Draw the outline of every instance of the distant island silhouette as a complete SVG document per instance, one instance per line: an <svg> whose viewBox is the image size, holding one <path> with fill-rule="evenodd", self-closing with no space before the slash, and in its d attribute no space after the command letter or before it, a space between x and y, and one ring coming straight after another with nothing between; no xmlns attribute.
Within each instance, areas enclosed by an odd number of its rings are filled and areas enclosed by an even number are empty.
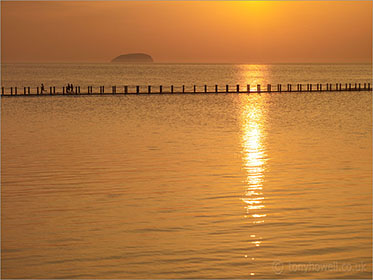
<svg viewBox="0 0 373 280"><path fill-rule="evenodd" d="M153 62L153 58L150 55L142 53L132 53L128 54L125 54L118 56L112 60L111 61L111 62L118 63L151 63Z"/></svg>

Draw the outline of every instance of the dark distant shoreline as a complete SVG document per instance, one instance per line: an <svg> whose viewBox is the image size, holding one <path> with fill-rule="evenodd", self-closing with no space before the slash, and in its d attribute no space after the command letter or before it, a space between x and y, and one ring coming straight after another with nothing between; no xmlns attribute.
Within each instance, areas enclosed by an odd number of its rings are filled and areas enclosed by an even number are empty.
<svg viewBox="0 0 373 280"><path fill-rule="evenodd" d="M153 58L149 55L144 53L133 53L129 54L126 54L120 55L111 60L111 63L152 63L154 62Z"/></svg>

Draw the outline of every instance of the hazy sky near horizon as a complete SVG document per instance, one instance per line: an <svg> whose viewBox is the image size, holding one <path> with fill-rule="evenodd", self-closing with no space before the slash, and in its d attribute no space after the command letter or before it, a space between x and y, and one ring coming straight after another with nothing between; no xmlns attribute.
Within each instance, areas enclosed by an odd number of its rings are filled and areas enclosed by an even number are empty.
<svg viewBox="0 0 373 280"><path fill-rule="evenodd" d="M372 62L372 1L210 1L83 1L23 2L1 1L1 46L2 62L106 62L123 53L142 52L150 54L156 62L245 63L314 62Z"/></svg>

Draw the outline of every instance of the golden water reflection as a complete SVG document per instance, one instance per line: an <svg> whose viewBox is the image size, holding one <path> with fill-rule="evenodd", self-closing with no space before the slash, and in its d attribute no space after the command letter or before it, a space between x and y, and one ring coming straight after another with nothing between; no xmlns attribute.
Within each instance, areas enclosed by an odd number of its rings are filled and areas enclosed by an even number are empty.
<svg viewBox="0 0 373 280"><path fill-rule="evenodd" d="M262 236L259 234L253 234L256 226L265 222L266 214L264 210L265 206L265 197L263 192L264 172L265 172L267 156L264 141L265 135L265 131L264 127L265 123L265 107L264 109L265 96L258 94L252 94L248 95L240 95L241 109L241 133L242 157L243 167L246 171L245 188L245 192L242 199L245 204L245 217L250 225L250 234L248 242L255 248L262 246ZM252 271L249 275L255 275ZM255 259L251 258L252 262Z"/></svg>
<svg viewBox="0 0 373 280"><path fill-rule="evenodd" d="M246 190L243 199L246 205L245 207L247 216L251 217L252 223L262 223L267 215L260 210L265 207L264 202L263 185L266 157L263 141L264 135L263 99L261 95L243 95L241 98L242 114L241 112L242 138L242 153L243 165L246 171Z"/></svg>
<svg viewBox="0 0 373 280"><path fill-rule="evenodd" d="M261 85L262 89L266 87L266 84L269 79L269 74L271 71L272 66L270 65L240 65L241 76L242 75L240 80L243 81L243 84L246 88L246 85L250 85L250 91L255 93L258 89L257 85Z"/></svg>

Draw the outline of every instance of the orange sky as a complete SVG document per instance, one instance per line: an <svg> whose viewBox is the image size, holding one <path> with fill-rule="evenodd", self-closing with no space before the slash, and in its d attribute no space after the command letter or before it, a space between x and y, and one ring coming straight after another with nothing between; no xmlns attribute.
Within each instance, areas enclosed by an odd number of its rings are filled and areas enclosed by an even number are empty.
<svg viewBox="0 0 373 280"><path fill-rule="evenodd" d="M174 1L163 2L159 1L99 1L7 2L1 1L1 36L2 62L105 62L120 54L135 52L144 52L152 55L156 62L206 62L263 63L294 62L372 62L372 1L252 1L248 2L192 1L188 2Z"/></svg>

